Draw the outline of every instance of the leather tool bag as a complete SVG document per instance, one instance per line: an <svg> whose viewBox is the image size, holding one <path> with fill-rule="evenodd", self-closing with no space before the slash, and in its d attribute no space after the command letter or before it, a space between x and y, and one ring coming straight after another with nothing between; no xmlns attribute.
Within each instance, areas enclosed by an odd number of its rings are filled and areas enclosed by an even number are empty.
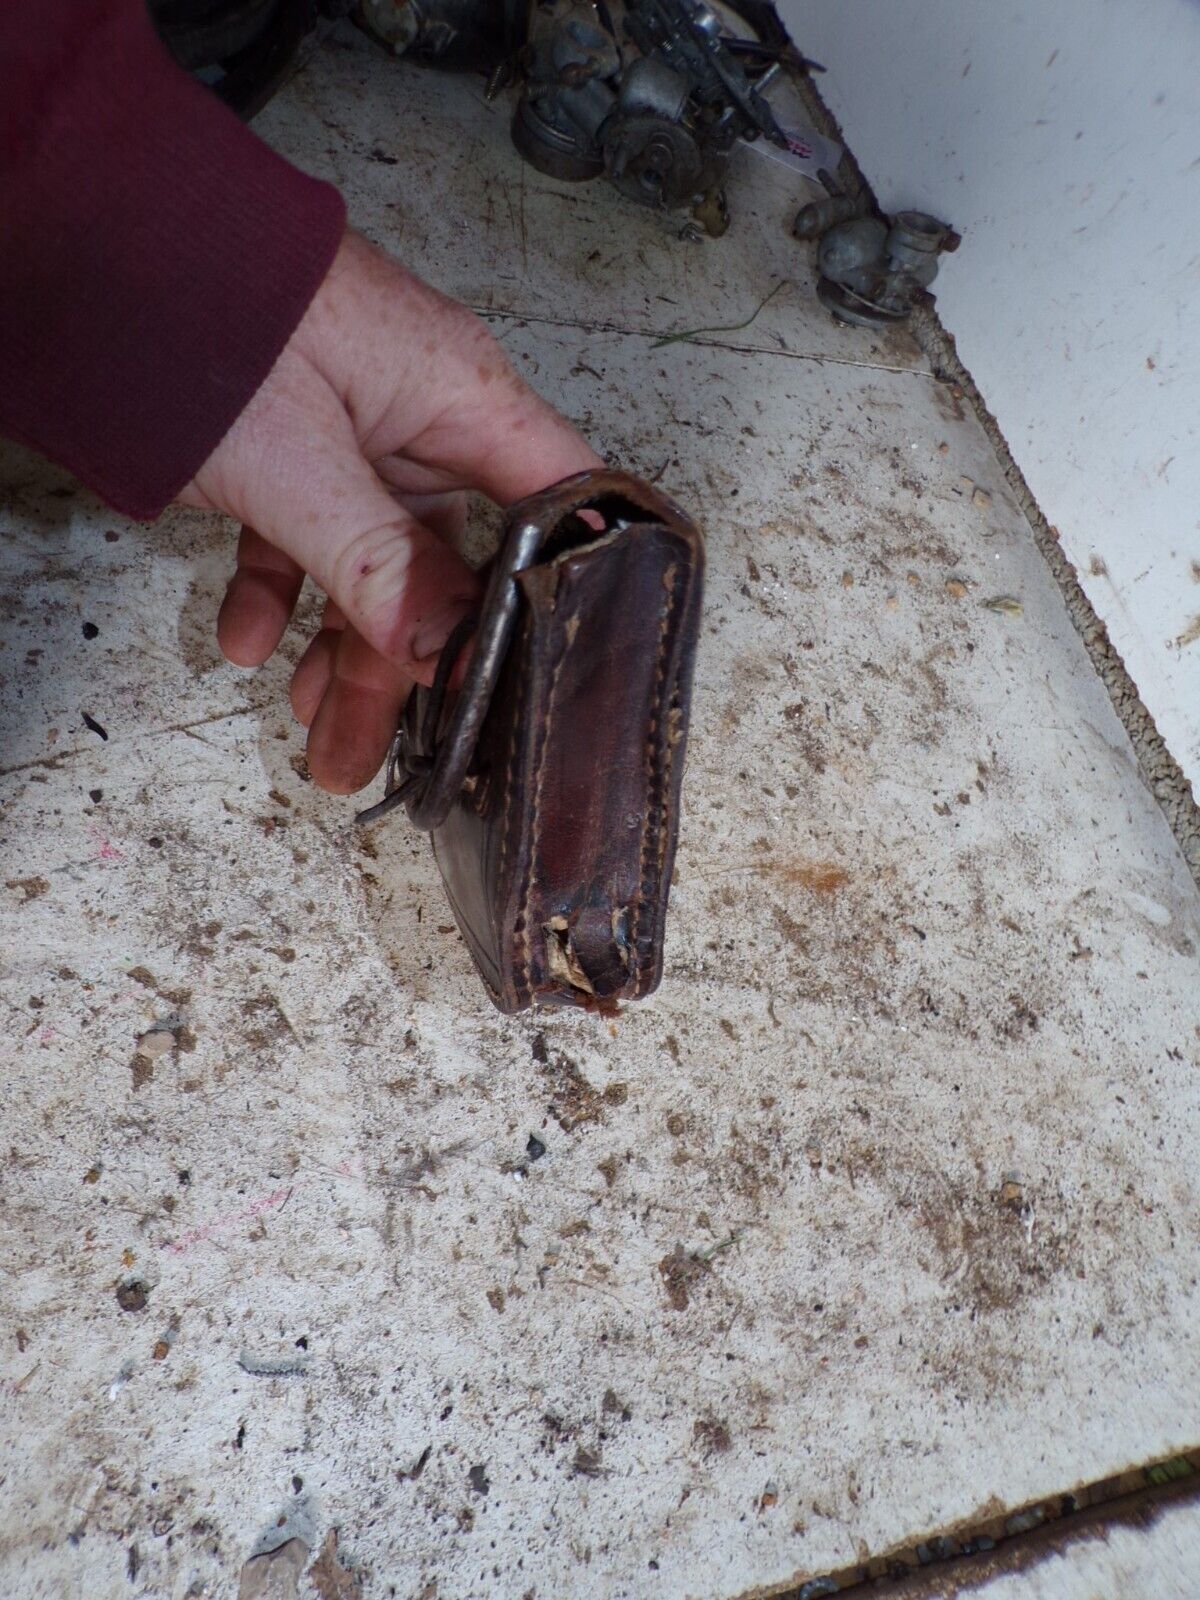
<svg viewBox="0 0 1200 1600"><path fill-rule="evenodd" d="M403 802L414 825L429 832L455 917L493 1001L506 1013L549 1001L605 1010L653 991L661 978L664 923L676 841L693 661L699 626L704 558L702 536L674 504L651 486L625 473L599 469L569 479L512 507L478 617L460 625L443 650L434 686L412 692L390 754L385 799L359 816L368 822ZM475 642L457 695L446 691L470 633Z"/></svg>

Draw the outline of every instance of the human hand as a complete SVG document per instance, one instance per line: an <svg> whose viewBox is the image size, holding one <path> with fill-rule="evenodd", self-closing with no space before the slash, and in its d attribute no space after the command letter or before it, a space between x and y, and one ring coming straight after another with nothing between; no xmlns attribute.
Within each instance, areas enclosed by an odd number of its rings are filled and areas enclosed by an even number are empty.
<svg viewBox="0 0 1200 1600"><path fill-rule="evenodd" d="M322 626L293 674L290 703L308 732L308 764L316 783L339 794L362 788L378 772L413 681L430 682L441 646L479 592L476 578L440 536L461 527L467 489L507 504L600 461L575 429L524 384L479 319L349 231L321 288L262 387L180 497L185 504L222 510L243 522L235 570L218 617L218 639L226 657L239 666L260 666L275 650L287 626L307 573L328 595Z"/></svg>

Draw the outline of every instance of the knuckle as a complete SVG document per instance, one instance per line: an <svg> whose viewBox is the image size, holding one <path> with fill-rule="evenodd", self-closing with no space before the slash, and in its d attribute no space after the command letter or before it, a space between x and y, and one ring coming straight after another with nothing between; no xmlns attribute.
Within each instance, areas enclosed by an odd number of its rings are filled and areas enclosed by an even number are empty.
<svg viewBox="0 0 1200 1600"><path fill-rule="evenodd" d="M385 608L394 611L404 593L413 552L412 535L401 525L391 523L357 532L345 542L334 557L330 592L343 611L360 626Z"/></svg>

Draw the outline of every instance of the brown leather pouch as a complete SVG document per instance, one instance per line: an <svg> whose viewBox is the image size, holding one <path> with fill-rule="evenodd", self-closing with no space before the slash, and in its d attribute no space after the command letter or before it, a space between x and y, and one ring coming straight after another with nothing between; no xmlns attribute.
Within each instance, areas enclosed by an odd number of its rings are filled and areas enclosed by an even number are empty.
<svg viewBox="0 0 1200 1600"><path fill-rule="evenodd" d="M495 1004L508 1013L544 1001L603 1008L650 993L661 978L664 923L677 833L693 661L699 626L704 558L701 534L667 497L629 474L599 469L567 480L512 507L478 617L448 641L434 686L411 694L390 756L385 800L359 817L366 822L404 802L415 825L431 832L436 857L456 919ZM454 668L470 631L475 643L457 696L446 693Z"/></svg>

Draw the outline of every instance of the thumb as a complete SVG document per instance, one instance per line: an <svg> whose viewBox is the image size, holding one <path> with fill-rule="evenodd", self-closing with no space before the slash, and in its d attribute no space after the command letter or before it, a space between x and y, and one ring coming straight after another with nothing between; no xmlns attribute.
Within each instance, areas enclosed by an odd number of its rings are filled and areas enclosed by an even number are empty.
<svg viewBox="0 0 1200 1600"><path fill-rule="evenodd" d="M263 536L298 562L328 594L360 637L390 663L426 683L431 681L439 652L456 623L475 604L480 582L459 556L395 500L359 452L348 424L338 437L310 440L302 462L294 460L269 488L259 482L253 497L258 503L255 525Z"/></svg>
<svg viewBox="0 0 1200 1600"><path fill-rule="evenodd" d="M371 468L364 463L356 493L346 495L336 546L330 550L324 568L318 562L309 568L344 614L352 629L380 655L422 682L431 682L439 653L458 621L475 606L481 583L460 557L383 489Z"/></svg>

